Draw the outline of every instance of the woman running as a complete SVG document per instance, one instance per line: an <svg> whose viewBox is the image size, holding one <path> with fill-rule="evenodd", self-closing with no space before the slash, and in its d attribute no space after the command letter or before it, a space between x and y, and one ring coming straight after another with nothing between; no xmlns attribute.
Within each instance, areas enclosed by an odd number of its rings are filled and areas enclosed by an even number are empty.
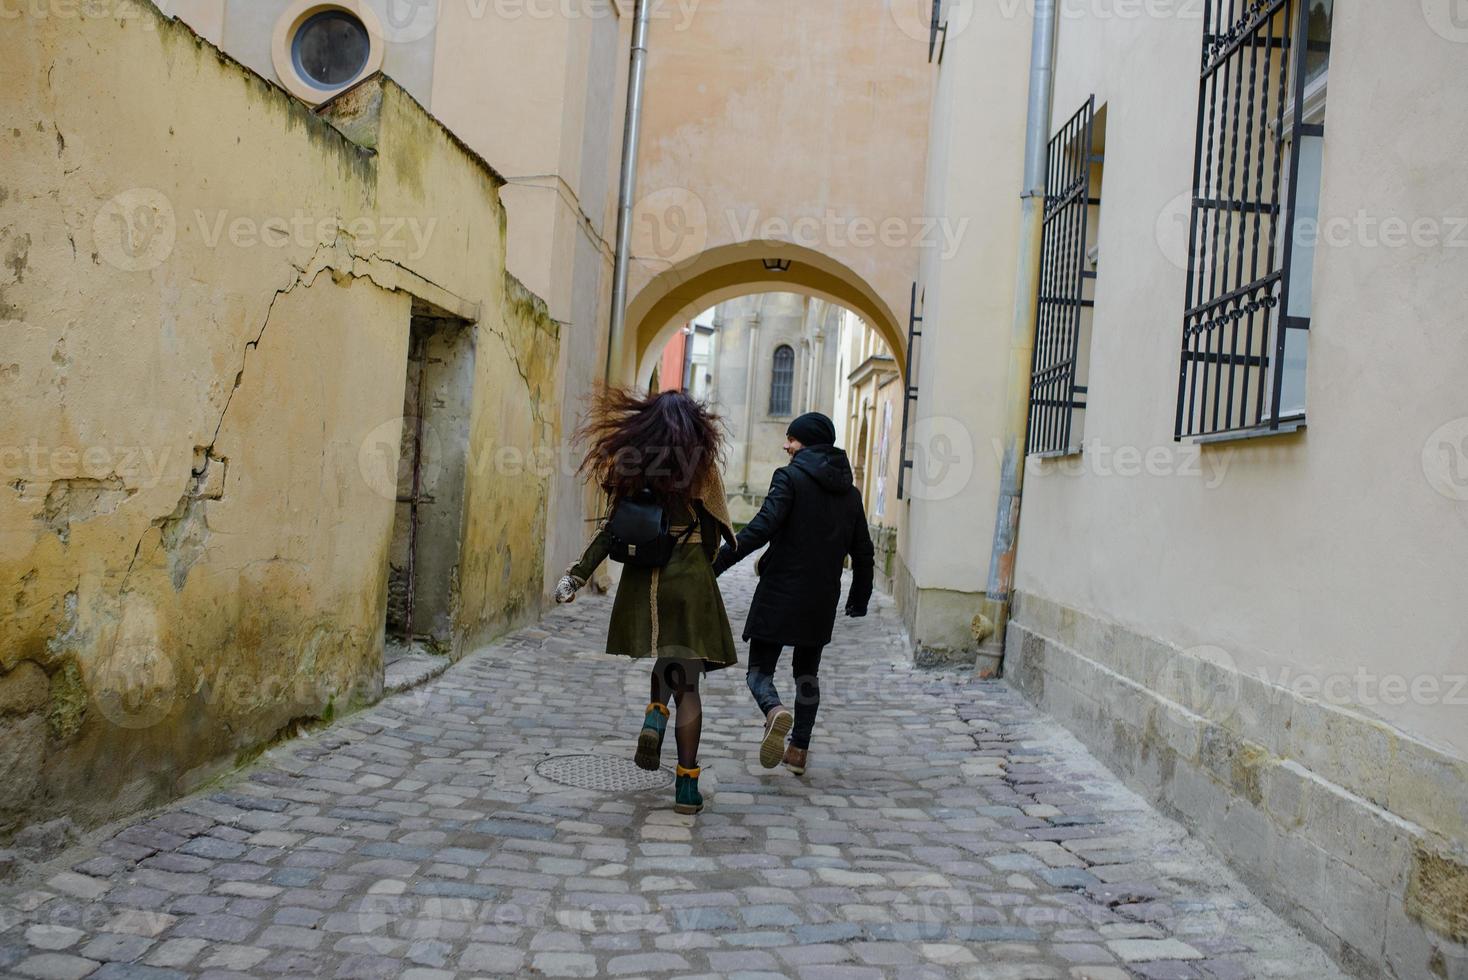
<svg viewBox="0 0 1468 980"><path fill-rule="evenodd" d="M638 659L653 659L650 699L637 743L635 763L644 770L657 770L671 702L676 706L675 737L678 757L674 809L681 813L699 813L704 803L698 789L701 718L700 675L737 663L736 647L711 564L722 542L735 541L719 470L723 446L719 420L701 404L676 390L643 397L622 386L598 390L590 416L577 433L590 444L579 471L594 479L609 498L608 517L579 561L568 568L553 594L558 603L569 602L613 549L627 550L608 529L619 504L630 501L640 508L661 507L669 526L671 554L665 564L649 567L627 560L615 595L605 651Z"/></svg>

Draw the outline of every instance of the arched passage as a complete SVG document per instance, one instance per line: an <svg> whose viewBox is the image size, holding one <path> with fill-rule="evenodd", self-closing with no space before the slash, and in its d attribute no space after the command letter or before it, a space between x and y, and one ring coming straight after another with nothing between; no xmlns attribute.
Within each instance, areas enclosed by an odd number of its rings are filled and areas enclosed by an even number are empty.
<svg viewBox="0 0 1468 980"><path fill-rule="evenodd" d="M905 365L905 326L900 326L892 311L871 286L840 262L812 249L776 241L752 241L710 249L655 276L628 305L627 336L615 361L619 379L645 384L659 353L673 332L698 313L728 299L760 292L794 292L810 294L848 308L859 315L887 342L900 368ZM771 267L776 263L789 264L786 272Z"/></svg>

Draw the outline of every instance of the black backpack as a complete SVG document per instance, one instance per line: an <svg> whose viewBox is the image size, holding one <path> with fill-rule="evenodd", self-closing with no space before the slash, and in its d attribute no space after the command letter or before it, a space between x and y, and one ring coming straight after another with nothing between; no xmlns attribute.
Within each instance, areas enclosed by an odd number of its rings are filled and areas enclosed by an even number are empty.
<svg viewBox="0 0 1468 980"><path fill-rule="evenodd" d="M645 489L629 497L622 498L614 506L606 526L609 542L609 558L634 567L656 568L667 566L678 544L691 535L694 524L681 536L672 534L667 513L650 490Z"/></svg>

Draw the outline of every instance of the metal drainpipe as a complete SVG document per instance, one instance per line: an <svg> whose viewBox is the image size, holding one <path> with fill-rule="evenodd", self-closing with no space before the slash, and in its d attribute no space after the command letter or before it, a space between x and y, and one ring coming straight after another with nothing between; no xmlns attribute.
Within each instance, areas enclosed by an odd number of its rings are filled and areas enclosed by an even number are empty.
<svg viewBox="0 0 1468 980"><path fill-rule="evenodd" d="M631 44L627 104L622 153L618 208L618 218L611 315L605 374L607 381L615 381L625 332L625 320L631 243L633 196L635 192L638 150L643 107L650 0L636 0Z"/></svg>
<svg viewBox="0 0 1468 980"><path fill-rule="evenodd" d="M1033 27L1018 268L1015 292L1016 299L1011 331L1001 481L984 607L994 626L994 643L1002 657L1013 586L1025 460L1034 343L1037 320L1037 286L1041 253L1047 148L1054 78L1054 53L1057 30L1056 0L1037 0Z"/></svg>

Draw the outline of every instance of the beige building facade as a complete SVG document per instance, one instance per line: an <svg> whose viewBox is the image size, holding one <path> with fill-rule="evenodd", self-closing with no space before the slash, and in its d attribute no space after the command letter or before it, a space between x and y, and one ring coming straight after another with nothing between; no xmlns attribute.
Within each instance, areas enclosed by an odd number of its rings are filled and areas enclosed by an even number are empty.
<svg viewBox="0 0 1468 980"><path fill-rule="evenodd" d="M843 310L840 325L840 353L836 370L839 381L834 413L838 434L838 444L846 448L863 501L876 550L877 583L890 592L895 565L896 535L900 511L897 497L905 391L899 366L884 340L852 312Z"/></svg>
<svg viewBox="0 0 1468 980"><path fill-rule="evenodd" d="M912 307L920 334L912 345L910 377L917 391L907 413L907 447L893 592L918 654L924 661L972 661L976 654L971 622L982 611L992 530L1001 476L1001 460L994 449L1003 427L1008 337L1012 317L1023 154L1030 18L997 5L976 4L957 11L943 40L943 61L936 67L932 133L928 149L924 210L957 231L955 248L924 250ZM982 660L988 671L998 670L997 655Z"/></svg>
<svg viewBox="0 0 1468 980"><path fill-rule="evenodd" d="M1129 782L1215 844L1264 895L1358 976L1468 977L1468 735L1461 556L1468 543L1464 406L1457 371L1468 358L1459 321L1468 270L1461 191L1465 38L1443 6L1292 2L1244 5L1236 25L1215 5L1164 5L1129 16L1062 4L1056 41L1045 227L1034 278L1022 279L1020 205L1031 15L978 5L950 23L936 88L927 192L930 210L984 216L952 262L930 257L918 279L924 299L918 357L913 491L901 535L898 594L918 647L963 647L1009 680L1084 739ZM1029 413L1017 555L991 554L1005 447L1010 329L1030 308L1039 316L1025 389ZM973 640L972 617L993 608L989 570L1013 562L1015 590L1004 650Z"/></svg>

